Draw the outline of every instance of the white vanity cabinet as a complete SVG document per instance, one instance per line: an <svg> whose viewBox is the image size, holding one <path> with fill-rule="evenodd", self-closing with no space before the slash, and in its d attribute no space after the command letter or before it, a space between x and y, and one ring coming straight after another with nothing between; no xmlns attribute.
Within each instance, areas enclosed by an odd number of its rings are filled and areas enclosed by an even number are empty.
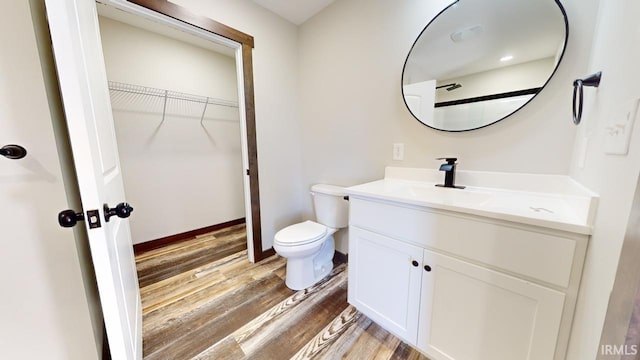
<svg viewBox="0 0 640 360"><path fill-rule="evenodd" d="M354 227L350 227L349 232L350 241L348 279L348 301L363 313L389 331L415 345L418 327L418 318L421 296L420 292L422 277L421 265L423 254L423 249L394 239Z"/></svg>
<svg viewBox="0 0 640 360"><path fill-rule="evenodd" d="M348 301L360 311L434 360L560 360L564 358L588 236L455 212L358 197L351 195L350 204Z"/></svg>
<svg viewBox="0 0 640 360"><path fill-rule="evenodd" d="M425 250L423 263L429 271L423 271L418 336L416 347L436 360L441 359L553 359L565 297L561 292L491 270L431 251Z"/></svg>

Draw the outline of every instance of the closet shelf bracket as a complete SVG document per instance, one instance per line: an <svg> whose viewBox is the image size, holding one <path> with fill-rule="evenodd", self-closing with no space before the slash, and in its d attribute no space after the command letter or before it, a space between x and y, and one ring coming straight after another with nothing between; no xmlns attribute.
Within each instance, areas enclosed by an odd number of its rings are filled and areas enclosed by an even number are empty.
<svg viewBox="0 0 640 360"><path fill-rule="evenodd" d="M164 122L166 113L167 100L168 96L168 90L164 90L164 96L163 109L161 125Z"/></svg>
<svg viewBox="0 0 640 360"><path fill-rule="evenodd" d="M209 103L209 97L207 97L205 103L204 102L204 107L202 113L200 122L201 124L202 125L204 118L208 103Z"/></svg>

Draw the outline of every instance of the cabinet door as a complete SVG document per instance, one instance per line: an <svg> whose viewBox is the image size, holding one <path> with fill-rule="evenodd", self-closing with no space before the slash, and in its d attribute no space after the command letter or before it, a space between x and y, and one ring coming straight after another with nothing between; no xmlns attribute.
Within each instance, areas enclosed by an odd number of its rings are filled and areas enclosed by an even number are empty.
<svg viewBox="0 0 640 360"><path fill-rule="evenodd" d="M548 360L553 359L564 302L564 294L523 280L439 254L424 250L420 321L417 344L419 348L435 360Z"/></svg>
<svg viewBox="0 0 640 360"><path fill-rule="evenodd" d="M384 328L408 342L415 344L417 334L421 273L422 249L393 239L360 229L354 226L350 227L348 280L348 301L364 314Z"/></svg>

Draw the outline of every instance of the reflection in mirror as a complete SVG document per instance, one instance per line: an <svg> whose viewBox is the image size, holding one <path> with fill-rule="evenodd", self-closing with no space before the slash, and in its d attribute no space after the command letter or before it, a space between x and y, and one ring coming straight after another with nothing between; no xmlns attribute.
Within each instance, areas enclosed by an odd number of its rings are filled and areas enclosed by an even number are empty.
<svg viewBox="0 0 640 360"><path fill-rule="evenodd" d="M415 42L406 60L403 71L402 88L405 103L415 118L429 127L447 131L466 131L490 125L510 115L525 105L544 87L555 71L563 55L568 34L568 23L564 9L558 0L458 0L446 8L427 25Z"/></svg>

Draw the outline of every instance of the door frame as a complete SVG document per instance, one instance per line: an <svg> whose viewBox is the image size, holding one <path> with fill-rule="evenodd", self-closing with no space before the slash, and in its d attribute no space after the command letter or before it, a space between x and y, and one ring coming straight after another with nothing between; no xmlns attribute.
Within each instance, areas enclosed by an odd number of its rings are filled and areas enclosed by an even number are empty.
<svg viewBox="0 0 640 360"><path fill-rule="evenodd" d="M640 255L640 178L637 178L634 197L627 222L627 226L618 262L614 283L610 295L597 354L600 357L622 353L621 359L635 358L639 350L637 341L639 340L638 332L640 313L640 263L637 259Z"/></svg>
<svg viewBox="0 0 640 360"><path fill-rule="evenodd" d="M238 73L239 106L240 116L244 121L241 127L242 155L246 173L244 178L245 198L245 211L247 220L248 256L250 261L257 262L275 254L274 248L263 250L262 243L257 149L252 54L254 43L253 37L209 18L195 14L180 6L164 0L98 0L98 2L118 8L138 16L149 18L164 24L180 28L200 37L236 49L236 66Z"/></svg>

